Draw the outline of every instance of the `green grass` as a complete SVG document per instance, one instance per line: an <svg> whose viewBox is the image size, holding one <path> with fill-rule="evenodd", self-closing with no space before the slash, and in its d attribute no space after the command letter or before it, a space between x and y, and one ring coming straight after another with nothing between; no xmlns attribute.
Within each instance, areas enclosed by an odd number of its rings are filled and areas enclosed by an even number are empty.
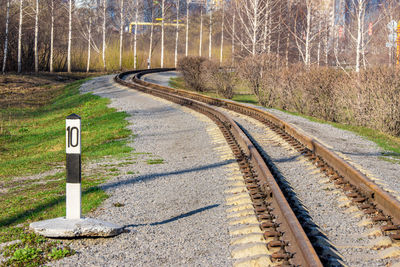
<svg viewBox="0 0 400 267"><path fill-rule="evenodd" d="M233 98L231 99L238 102L254 104L257 105L258 103L258 101L255 95L251 94L234 94Z"/></svg>
<svg viewBox="0 0 400 267"><path fill-rule="evenodd" d="M164 162L164 160L162 159L149 159L145 161L148 162L146 163L150 165L157 164L163 164Z"/></svg>
<svg viewBox="0 0 400 267"><path fill-rule="evenodd" d="M82 160L83 166L90 161L108 156L121 159L126 157L132 149L127 144L128 137L132 136L130 131L126 129L127 123L125 119L128 115L106 106L110 101L91 94L79 94L79 86L87 80L82 80L71 84L65 87L62 94L54 99L49 99L49 104L35 109L17 108L0 111L12 115L12 123L17 125L4 134L0 135L0 181L3 191L0 195L0 243L23 238L31 234L25 230L29 222L65 216L65 172L63 167L57 173L40 178L32 179L15 178L52 170L57 166L63 166L65 161L65 117L74 112L82 117ZM1 252L10 257L8 265L22 266L30 262L35 266L40 265L49 260L57 259L74 253L67 248L59 249L46 239L46 247L41 246L42 242L27 245L23 242L11 248L7 248ZM85 214L95 209L109 196L97 186L116 174L117 168L100 167L82 174L82 213Z"/></svg>
<svg viewBox="0 0 400 267"><path fill-rule="evenodd" d="M16 126L12 128L7 133L0 135L0 179L4 181L16 176L34 174L50 170L64 161L65 155L65 117L74 112L82 117L82 161L102 157L106 155L116 155L131 151L121 139L130 136L130 131L125 128L127 114L107 108L108 100L89 94L80 95L78 89L85 79L66 86L63 94L55 99L50 105L37 109L16 109L2 112L12 112L12 124Z"/></svg>
<svg viewBox="0 0 400 267"><path fill-rule="evenodd" d="M237 89L232 99L233 100L238 102L254 104L258 104L258 101L254 94L251 94L247 93L247 90L243 91L244 90ZM178 77L174 78L170 78L169 85L170 87L183 90L186 90L193 91L187 88L184 81L182 77ZM219 98L220 97L217 93L213 92L196 92L207 96Z"/></svg>

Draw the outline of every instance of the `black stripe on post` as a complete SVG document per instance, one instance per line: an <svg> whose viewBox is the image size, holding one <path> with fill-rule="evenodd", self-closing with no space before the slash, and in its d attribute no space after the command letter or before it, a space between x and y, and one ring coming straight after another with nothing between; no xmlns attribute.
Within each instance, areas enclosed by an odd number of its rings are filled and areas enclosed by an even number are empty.
<svg viewBox="0 0 400 267"><path fill-rule="evenodd" d="M66 163L67 177L66 182L69 183L81 183L81 154L66 154Z"/></svg>

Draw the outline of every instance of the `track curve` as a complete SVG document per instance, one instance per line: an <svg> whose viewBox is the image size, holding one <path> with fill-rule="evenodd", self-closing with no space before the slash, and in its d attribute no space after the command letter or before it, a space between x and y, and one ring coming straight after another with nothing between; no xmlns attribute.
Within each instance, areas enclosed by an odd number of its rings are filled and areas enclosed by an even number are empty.
<svg viewBox="0 0 400 267"><path fill-rule="evenodd" d="M258 218L261 230L264 232L264 238L268 241L267 248L274 252L270 255L271 260L283 265L323 266L315 250L295 215L267 165L255 146L235 122L230 118L211 105L222 106L225 104L217 99L209 98L203 99L200 95L189 93L189 95L183 96L186 92L148 83L140 80L141 76L150 73L174 70L172 69L153 69L142 71L132 71L119 74L115 77L115 81L131 88L163 98L171 101L191 108L206 115L215 121L223 133L239 163L250 195L253 202L253 206Z"/></svg>

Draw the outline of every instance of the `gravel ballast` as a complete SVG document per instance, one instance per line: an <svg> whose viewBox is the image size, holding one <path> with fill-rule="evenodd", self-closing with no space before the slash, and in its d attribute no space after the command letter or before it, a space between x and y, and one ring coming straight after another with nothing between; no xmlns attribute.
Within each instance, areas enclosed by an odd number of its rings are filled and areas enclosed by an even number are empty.
<svg viewBox="0 0 400 267"><path fill-rule="evenodd" d="M281 119L291 124L301 131L319 141L330 149L336 152L338 155L351 164L383 189L388 192L400 201L400 185L399 180L400 164L392 162L390 156L382 156L388 151L385 151L373 142L352 132L336 128L330 125L311 121L302 117L293 115L274 109L266 108L249 104L244 104L267 111ZM146 78L155 82L159 79L161 84L166 85L166 82L161 77L176 77L180 73L172 72L165 72L160 78L160 74L152 74L146 75Z"/></svg>
<svg viewBox="0 0 400 267"><path fill-rule="evenodd" d="M238 123L256 140L268 157L272 166L279 175L284 187L289 189L292 198L290 202L296 206L295 213L301 218L302 224L313 243L322 257L325 266L339 266L343 264L349 266L383 266L390 261L381 258L381 238L369 234L380 230L371 224L360 225L364 222L370 222L366 216L352 206L341 190L336 189L323 173L322 173L289 145L279 136L258 121L234 112L226 112Z"/></svg>
<svg viewBox="0 0 400 267"><path fill-rule="evenodd" d="M135 149L131 156L137 163L123 167L124 174L110 180L102 186L110 196L101 207L87 216L125 226L125 232L114 238L84 239L72 241L71 247L77 251L76 255L51 263L58 266L226 266L232 265L229 248L229 238L224 195L226 176L231 175L225 166L231 164L233 160L222 160L212 150L214 146L206 130L207 126L214 123L207 118L200 119L190 109L114 84L112 75L93 79L82 86L81 92L92 92L100 96L110 98L112 106L131 115L128 119L129 127L136 136L132 145Z"/></svg>

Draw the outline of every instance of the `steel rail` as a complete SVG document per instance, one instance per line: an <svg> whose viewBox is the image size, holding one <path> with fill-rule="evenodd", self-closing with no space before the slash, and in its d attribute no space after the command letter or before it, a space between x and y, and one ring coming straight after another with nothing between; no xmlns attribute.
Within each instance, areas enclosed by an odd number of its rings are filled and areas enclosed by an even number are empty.
<svg viewBox="0 0 400 267"><path fill-rule="evenodd" d="M347 182L356 188L359 193L374 203L376 209L383 211L384 215L390 220L390 224L395 224L400 230L400 202L395 198L381 188L362 173L318 141L306 135L288 123L278 118L269 112L242 104L230 101L215 98L183 90L170 88L148 83L139 78L148 73L166 71L161 69L157 69L152 71L140 72L135 79L135 82L146 86L150 86L193 99L209 104L223 107L240 113L245 115L249 115L258 120L263 122L268 121L302 144L305 147L311 151L315 156L319 157L339 174Z"/></svg>
<svg viewBox="0 0 400 267"><path fill-rule="evenodd" d="M166 99L186 106L216 118L226 126L230 131L239 145L246 157L250 162L255 171L257 179L257 183L260 188L264 189L265 197L271 203L269 207L273 211L277 221L281 224L276 228L283 234L282 237L286 246L286 251L291 257L288 261L292 264L298 266L323 266L316 252L281 190L262 157L254 145L245 134L233 120L210 105L197 100L185 97L181 95L177 95L175 90L145 82L139 79L143 74L164 71L172 69L155 69L138 72L133 72L121 73L115 77L115 81L128 87ZM127 81L123 78L131 74L135 74L133 81Z"/></svg>

